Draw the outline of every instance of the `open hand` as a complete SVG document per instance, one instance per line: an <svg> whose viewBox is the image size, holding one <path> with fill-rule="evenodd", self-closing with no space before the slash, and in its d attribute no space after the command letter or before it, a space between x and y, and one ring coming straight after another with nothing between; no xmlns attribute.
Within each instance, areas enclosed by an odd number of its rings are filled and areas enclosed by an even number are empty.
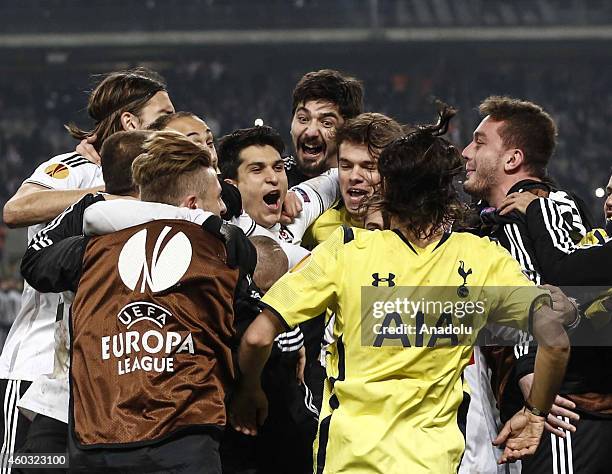
<svg viewBox="0 0 612 474"><path fill-rule="evenodd" d="M534 454L538 446L544 430L545 418L537 416L524 408L518 412L506 423L493 443L497 446L505 445L502 455L498 461L498 464L503 464L509 462L514 462L523 458Z"/></svg>

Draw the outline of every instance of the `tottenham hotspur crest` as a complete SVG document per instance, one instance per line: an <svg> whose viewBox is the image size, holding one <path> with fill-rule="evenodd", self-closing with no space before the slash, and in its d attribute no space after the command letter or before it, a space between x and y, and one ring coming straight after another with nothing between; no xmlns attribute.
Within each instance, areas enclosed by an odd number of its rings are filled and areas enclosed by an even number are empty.
<svg viewBox="0 0 612 474"><path fill-rule="evenodd" d="M470 268L466 273L465 269L465 265L463 261L460 261L460 264L457 270L458 274L463 279L463 283L457 288L457 295L462 298L466 298L469 294L469 290L466 285L467 285L467 279L470 274L472 274L472 269Z"/></svg>

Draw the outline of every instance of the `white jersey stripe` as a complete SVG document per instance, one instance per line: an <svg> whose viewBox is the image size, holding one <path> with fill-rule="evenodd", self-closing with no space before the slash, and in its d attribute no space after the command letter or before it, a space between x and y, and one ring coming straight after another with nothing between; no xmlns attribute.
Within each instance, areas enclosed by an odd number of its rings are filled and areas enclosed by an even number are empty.
<svg viewBox="0 0 612 474"><path fill-rule="evenodd" d="M3 410L3 418L4 428L2 450L1 449L2 457L2 471L4 474L5 470L6 454L9 453L8 447L9 445L8 434L10 430L9 422L10 406L9 399L10 401L11 394L13 387L13 380L7 380L4 399Z"/></svg>
<svg viewBox="0 0 612 474"><path fill-rule="evenodd" d="M53 220L43 229L36 234L33 238L34 243L41 244L43 248L53 244L51 240L48 236L48 231L56 228L61 222L67 213L72 211L76 203L74 203Z"/></svg>
<svg viewBox="0 0 612 474"><path fill-rule="evenodd" d="M562 231L565 222L563 218L553 206L550 200L544 199L540 199L540 205L545 224L553 244L555 248L565 253L569 253L569 248L567 239L569 239L569 233L567 236L563 236Z"/></svg>
<svg viewBox="0 0 612 474"><path fill-rule="evenodd" d="M538 275L538 279L539 281L539 275L536 271L535 265L533 263L529 254L526 249L520 232L517 225L513 223L512 229L516 237L518 247L524 256L525 260L525 269L534 271L534 275ZM539 283L537 280L536 283Z"/></svg>
<svg viewBox="0 0 612 474"><path fill-rule="evenodd" d="M551 433L550 432L551 442L551 446L552 454L551 458L552 464L552 470L553 474L559 474L558 467L558 452L557 447L558 439L559 439L555 434Z"/></svg>
<svg viewBox="0 0 612 474"><path fill-rule="evenodd" d="M566 459L565 440L562 438L558 438L559 442L559 456L560 470L560 474L567 474L566 469ZM563 417L559 416L557 416L557 418L563 420ZM563 431L565 433L566 433L564 429Z"/></svg>
<svg viewBox="0 0 612 474"><path fill-rule="evenodd" d="M318 418L319 416L319 412L318 410L312 401L313 395L312 397L312 393L306 383L303 383L305 390L304 405L305 403L306 408Z"/></svg>
<svg viewBox="0 0 612 474"><path fill-rule="evenodd" d="M18 396L17 387L17 381L13 380L9 380L7 383L8 403L5 403L5 428L3 449L2 451L5 456L5 461L7 455L13 453L14 442L13 438L14 434L13 424L17 423L15 410ZM7 466L3 467L3 472L10 474L11 469Z"/></svg>
<svg viewBox="0 0 612 474"><path fill-rule="evenodd" d="M13 414L10 449L9 452L14 454L15 448L17 429L19 424L19 411L17 405L17 403L20 397L20 387L21 381L15 381L14 395ZM10 474L11 468L8 468L8 473Z"/></svg>
<svg viewBox="0 0 612 474"><path fill-rule="evenodd" d="M571 430L570 432L569 430L565 432L566 434L567 453L568 467L568 474L574 474L573 465L572 439L571 434ZM566 423L570 423L570 421L568 417L564 417L564 421L566 421Z"/></svg>

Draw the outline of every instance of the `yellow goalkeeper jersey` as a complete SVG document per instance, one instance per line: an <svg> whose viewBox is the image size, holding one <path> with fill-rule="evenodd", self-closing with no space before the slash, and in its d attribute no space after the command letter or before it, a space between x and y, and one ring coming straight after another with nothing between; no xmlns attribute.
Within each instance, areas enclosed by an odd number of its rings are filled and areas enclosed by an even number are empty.
<svg viewBox="0 0 612 474"><path fill-rule="evenodd" d="M382 473L387 474L456 473L464 448L464 440L457 424L457 410L462 399L462 371L468 363L477 332L488 321L528 330L532 310L543 301L550 303L549 293L539 289L524 276L518 263L506 250L487 239L461 233L452 233L425 248L415 247L397 231L369 231L342 226L314 250L311 256L282 278L267 292L262 301L290 327L317 316L330 307L336 314L334 329L336 340L327 353L327 378L314 455L314 473Z"/></svg>
<svg viewBox="0 0 612 474"><path fill-rule="evenodd" d="M363 227L363 220L355 219L348 213L343 203L341 202L324 212L308 229L305 234L302 241L306 248L312 249L329 238L338 227L345 225L355 227Z"/></svg>

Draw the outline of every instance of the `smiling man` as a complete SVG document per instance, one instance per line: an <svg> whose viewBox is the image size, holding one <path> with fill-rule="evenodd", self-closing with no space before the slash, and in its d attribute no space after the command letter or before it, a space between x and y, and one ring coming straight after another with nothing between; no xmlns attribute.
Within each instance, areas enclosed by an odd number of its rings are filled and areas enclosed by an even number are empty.
<svg viewBox="0 0 612 474"><path fill-rule="evenodd" d="M591 226L581 207L581 202L570 193L556 187L548 174L547 167L556 145L557 127L552 117L540 106L532 102L506 97L492 96L485 99L478 108L483 118L473 134L473 138L463 151L466 173L463 189L477 200L482 223L478 231L482 235L495 239L520 263L524 274L538 285L544 283L561 286L599 284L607 280L608 268L604 265L581 266L578 272L572 265L575 256L572 249ZM568 375L547 417L546 429L550 431L533 458L523 463L521 473L536 474L560 467L560 472L573 472L571 466L576 466L576 472L583 472L579 465L589 458L585 450L577 447L591 445L590 429L576 428L581 406L567 398L579 386L586 391L596 392L589 383L575 382L583 379L587 368L591 365L572 356L570 360ZM514 350L509 347L499 351L485 347L474 355L476 360L486 357L488 366L494 368L494 393L502 422L510 417L513 410L529 392L534 368L534 349L527 334L520 333ZM511 208L511 203L530 197L537 202L526 217ZM543 251L542 242L549 240L552 247L561 250L560 254ZM465 472L489 471L481 466L469 467ZM483 403L483 410L492 411L493 407ZM471 441L468 428L468 452ZM477 442L474 449L480 450Z"/></svg>
<svg viewBox="0 0 612 474"><path fill-rule="evenodd" d="M335 70L326 69L307 73L298 82L293 93L291 135L296 157L289 157L286 164L289 185L293 186L318 175L329 169L337 166L337 148L334 138L336 129L348 119L355 117L362 111L363 87L357 79L343 75Z"/></svg>
<svg viewBox="0 0 612 474"><path fill-rule="evenodd" d="M380 177L377 164L378 157L383 149L391 142L403 134L402 126L394 120L382 114L376 113L364 113L347 121L338 129L335 139L335 145L338 150L338 176L342 200L332 208L327 211L312 225L307 234L305 241L308 245L313 247L327 239L340 225L345 224L356 227L365 227L364 219L367 213L367 202L372 196L380 184Z"/></svg>

